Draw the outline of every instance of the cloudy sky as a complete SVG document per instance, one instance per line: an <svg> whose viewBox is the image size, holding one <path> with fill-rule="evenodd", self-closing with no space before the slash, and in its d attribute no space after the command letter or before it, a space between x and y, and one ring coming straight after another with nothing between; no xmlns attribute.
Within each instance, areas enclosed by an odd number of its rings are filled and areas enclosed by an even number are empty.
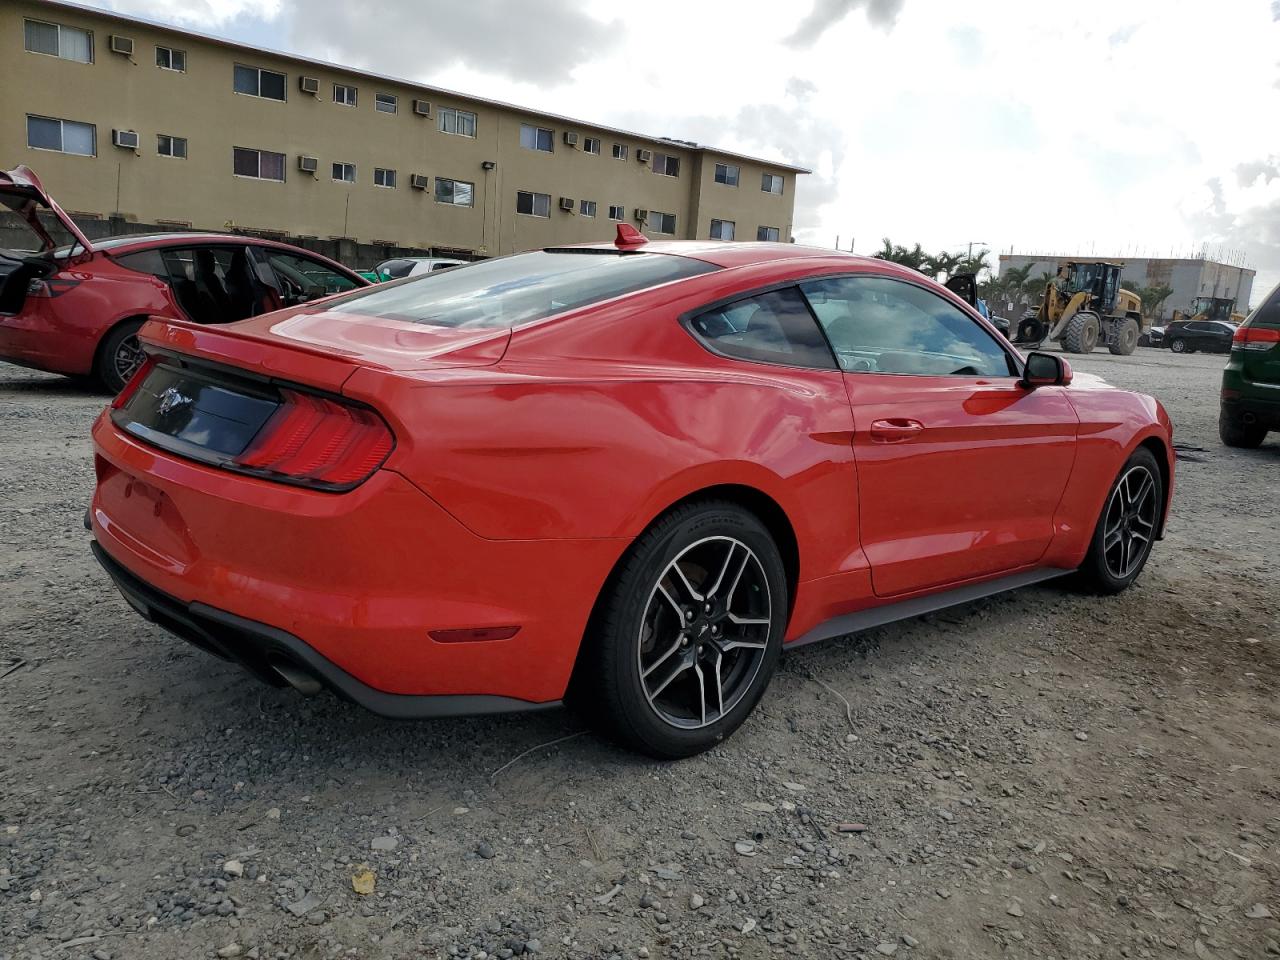
<svg viewBox="0 0 1280 960"><path fill-rule="evenodd" d="M1280 0L1074 0L1068 5L1018 0L791 0L622 4L612 0L387 0L355 4L326 0L88 0L93 4L271 47L616 126L691 140L812 167L797 190L796 237L803 242L871 252L883 238L958 251L974 240L996 251L1094 252L1111 255L1188 255L1202 248L1258 269L1255 300L1280 279L1280 21Z"/></svg>

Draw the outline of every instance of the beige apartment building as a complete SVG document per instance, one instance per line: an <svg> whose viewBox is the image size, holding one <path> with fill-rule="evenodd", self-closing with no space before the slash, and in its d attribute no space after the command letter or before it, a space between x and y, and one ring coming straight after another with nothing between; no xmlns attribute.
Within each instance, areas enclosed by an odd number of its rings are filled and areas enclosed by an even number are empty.
<svg viewBox="0 0 1280 960"><path fill-rule="evenodd" d="M271 51L53 0L9 0L0 6L0 91L0 166L30 165L64 208L78 215L205 229L246 231L463 251L489 256L550 245L612 238L618 221L638 226L652 238L790 240L798 175L809 171L693 144L629 132Z"/></svg>

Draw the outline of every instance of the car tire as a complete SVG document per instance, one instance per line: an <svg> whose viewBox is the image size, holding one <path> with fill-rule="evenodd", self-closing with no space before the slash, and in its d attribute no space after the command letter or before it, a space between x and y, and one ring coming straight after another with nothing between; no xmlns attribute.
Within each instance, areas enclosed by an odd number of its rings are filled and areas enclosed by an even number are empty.
<svg viewBox="0 0 1280 960"><path fill-rule="evenodd" d="M1219 419L1219 434L1224 445L1235 448L1255 449L1263 443L1268 432L1267 428L1256 424L1248 425L1229 415L1227 411L1221 409Z"/></svg>
<svg viewBox="0 0 1280 960"><path fill-rule="evenodd" d="M608 735L625 746L659 759L685 758L711 748L733 733L753 710L776 670L788 611L787 579L779 549L758 517L730 501L710 500L686 504L661 517L633 544L607 584L595 611L569 696L571 704L583 710Z"/></svg>
<svg viewBox="0 0 1280 960"><path fill-rule="evenodd" d="M1164 507L1163 479L1155 457L1149 449L1140 446L1128 459L1111 486L1095 528L1085 560L1079 571L1086 585L1099 593L1117 593L1132 585L1144 568L1159 530Z"/></svg>
<svg viewBox="0 0 1280 960"><path fill-rule="evenodd" d="M1130 318L1126 318L1113 325L1108 337L1108 348L1111 354L1123 356L1131 355L1139 342L1139 327L1136 321Z"/></svg>
<svg viewBox="0 0 1280 960"><path fill-rule="evenodd" d="M1092 352L1099 338L1100 328L1100 321L1096 314L1086 311L1081 311L1071 318L1062 336L1062 345L1067 352L1078 354L1088 354Z"/></svg>
<svg viewBox="0 0 1280 960"><path fill-rule="evenodd" d="M137 338L137 334L144 322L141 318L119 323L104 337L99 347L93 373L94 378L103 389L114 395L121 391L131 374L128 360L133 359L132 369L136 370L139 361L136 355L140 353Z"/></svg>
<svg viewBox="0 0 1280 960"><path fill-rule="evenodd" d="M1169 341L1169 348L1172 352L1177 353L1189 352L1185 339L1178 337L1176 337Z"/></svg>

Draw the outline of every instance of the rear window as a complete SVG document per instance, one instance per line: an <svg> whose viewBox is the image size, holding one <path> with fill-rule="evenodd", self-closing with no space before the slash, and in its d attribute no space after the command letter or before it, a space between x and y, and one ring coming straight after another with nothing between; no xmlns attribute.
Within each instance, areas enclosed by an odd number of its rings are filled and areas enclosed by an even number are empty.
<svg viewBox="0 0 1280 960"><path fill-rule="evenodd" d="M1280 327L1280 286L1276 286L1267 297L1260 306L1253 311L1248 320L1250 326L1265 327Z"/></svg>
<svg viewBox="0 0 1280 960"><path fill-rule="evenodd" d="M715 265L689 258L661 254L620 253L609 250L567 250L532 252L460 266L436 275L427 274L385 287L365 291L326 304L329 313L358 315L453 328L497 328L521 325L576 308L718 269Z"/></svg>

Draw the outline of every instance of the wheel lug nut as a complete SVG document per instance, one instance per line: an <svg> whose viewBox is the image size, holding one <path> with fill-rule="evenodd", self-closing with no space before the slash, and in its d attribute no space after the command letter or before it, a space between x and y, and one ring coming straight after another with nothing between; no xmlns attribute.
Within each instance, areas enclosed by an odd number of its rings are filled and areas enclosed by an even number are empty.
<svg viewBox="0 0 1280 960"><path fill-rule="evenodd" d="M704 612L709 613L711 612L713 608L711 603L707 602L704 606Z"/></svg>

